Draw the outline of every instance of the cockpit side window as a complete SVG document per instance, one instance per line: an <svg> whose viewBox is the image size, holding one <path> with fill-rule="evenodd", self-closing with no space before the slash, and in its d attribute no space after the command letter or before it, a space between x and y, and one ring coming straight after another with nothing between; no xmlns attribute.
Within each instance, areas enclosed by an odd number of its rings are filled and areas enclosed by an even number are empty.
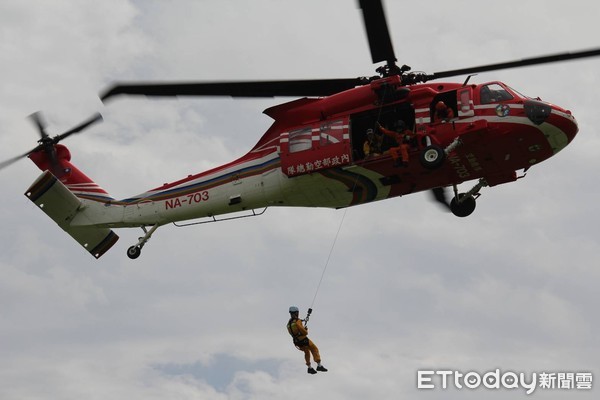
<svg viewBox="0 0 600 400"><path fill-rule="evenodd" d="M510 100L514 98L509 92L500 85L496 83L492 83L481 87L480 92L480 103L483 104L498 103L504 101Z"/></svg>

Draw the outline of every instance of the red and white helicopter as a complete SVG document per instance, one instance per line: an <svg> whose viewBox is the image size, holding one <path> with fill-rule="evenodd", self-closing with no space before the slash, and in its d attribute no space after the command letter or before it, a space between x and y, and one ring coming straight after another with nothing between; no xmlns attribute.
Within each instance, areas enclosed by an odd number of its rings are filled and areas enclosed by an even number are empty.
<svg viewBox="0 0 600 400"><path fill-rule="evenodd" d="M428 82L440 78L596 56L600 55L600 49L532 58L510 62L427 74L410 72L410 67L397 65L382 5L380 0L360 0L360 4L369 42L373 63L386 63L377 69L378 76L360 78L288 81L181 83L118 83L102 95L103 100L122 94L164 96L301 97L296 100L271 107L263 111L275 121L254 147L243 157L219 167L178 180L121 200L114 198L72 164L70 151L60 141L102 119L98 114L69 131L54 137L48 135L38 113L32 116L42 137L34 149L0 164L1 169L23 157L29 157L43 172L26 191L26 196L97 259L119 240L112 228L141 227L145 234L126 251L130 258L135 259L157 228L165 224L202 218L217 222L217 215L234 214L226 219L258 215L270 206L317 207L341 208L429 190L458 217L465 217L472 213L482 188L515 181L520 178L518 171L524 172L559 152L571 142L578 131L578 125L571 112L559 106L524 96L501 81L469 85L469 78L462 83ZM476 181L470 190L459 194L458 185L471 180ZM381 132L401 127L403 132L395 138ZM450 202L446 201L444 190L452 186L454 193ZM403 151L402 163L398 163L399 148Z"/></svg>

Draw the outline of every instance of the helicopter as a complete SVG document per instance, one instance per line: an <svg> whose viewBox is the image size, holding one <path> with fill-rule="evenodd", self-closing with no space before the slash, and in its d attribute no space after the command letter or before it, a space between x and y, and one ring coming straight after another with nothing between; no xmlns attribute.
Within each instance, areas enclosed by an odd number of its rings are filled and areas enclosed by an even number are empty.
<svg viewBox="0 0 600 400"><path fill-rule="evenodd" d="M553 156L567 146L578 132L577 122L571 112L557 105L525 96L501 81L469 84L471 75L482 72L598 56L600 49L544 56L496 64L432 73L411 72L411 67L397 64L381 0L359 0L373 64L385 63L377 68L374 76L344 79L220 82L117 82L100 95L105 102L119 95L168 96L295 97L299 99L270 107L263 112L275 121L247 154L227 164L168 183L124 199L116 199L72 164L70 150L59 142L101 120L97 114L68 131L53 137L48 134L40 113L31 116L41 136L34 149L0 164L3 168L27 156L43 171L24 194L91 254L98 259L117 242L116 228L141 228L144 234L126 251L129 258L136 259L155 231L165 224L207 218L203 223L261 215L269 206L342 208L430 190L436 199L457 217L467 217L473 213L483 188L513 182L525 176L528 169ZM408 157L399 163L393 158L393 149L405 146ZM384 129L393 130L403 126L404 138L394 138L382 134ZM458 75L470 75L463 83L436 81ZM459 192L458 186L467 181L476 181L470 190ZM367 153L365 143L373 144L376 137L378 151ZM448 201L445 188L452 188L453 194ZM440 117L438 105L445 107L446 113Z"/></svg>

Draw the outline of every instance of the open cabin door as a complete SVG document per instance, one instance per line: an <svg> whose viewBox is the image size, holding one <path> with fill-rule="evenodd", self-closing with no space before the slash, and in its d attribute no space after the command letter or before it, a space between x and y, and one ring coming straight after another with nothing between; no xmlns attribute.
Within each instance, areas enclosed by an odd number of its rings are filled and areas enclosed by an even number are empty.
<svg viewBox="0 0 600 400"><path fill-rule="evenodd" d="M373 108L369 110L350 115L351 133L351 139L353 146L353 162L361 161L367 158L364 149L364 144L369 141L368 134L369 130L372 130L378 138L379 147L382 153L397 145L396 141L381 133L377 128L378 124L388 129L394 130L398 128L400 120L406 129L413 131L415 128L415 108L411 103L403 102L395 104Z"/></svg>
<svg viewBox="0 0 600 400"><path fill-rule="evenodd" d="M441 101L445 103L446 106L452 109L454 117L452 118L467 118L475 115L473 97L473 90L471 86L463 86L461 88L440 93L434 96L429 106L430 110L430 121L435 123L436 104Z"/></svg>
<svg viewBox="0 0 600 400"><path fill-rule="evenodd" d="M290 177L316 172L320 170L350 164L351 160L351 147L348 126L348 117L334 120L310 124L280 134L280 152L281 166L283 173Z"/></svg>

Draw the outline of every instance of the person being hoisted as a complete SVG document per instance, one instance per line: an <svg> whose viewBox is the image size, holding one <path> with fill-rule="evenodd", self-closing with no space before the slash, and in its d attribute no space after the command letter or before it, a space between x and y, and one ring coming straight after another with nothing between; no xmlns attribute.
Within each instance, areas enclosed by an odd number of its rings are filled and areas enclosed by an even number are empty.
<svg viewBox="0 0 600 400"><path fill-rule="evenodd" d="M299 319L299 310L297 306L292 306L289 308L290 318L287 325L288 333L292 336L294 345L300 350L304 352L306 364L308 368L307 372L310 374L316 374L318 371L325 372L329 371L325 367L321 365L321 360L318 348L307 336L308 330L305 324L303 324L303 320ZM316 371L311 365L311 354L317 364ZM308 319L312 310L310 308L305 322L308 322Z"/></svg>

